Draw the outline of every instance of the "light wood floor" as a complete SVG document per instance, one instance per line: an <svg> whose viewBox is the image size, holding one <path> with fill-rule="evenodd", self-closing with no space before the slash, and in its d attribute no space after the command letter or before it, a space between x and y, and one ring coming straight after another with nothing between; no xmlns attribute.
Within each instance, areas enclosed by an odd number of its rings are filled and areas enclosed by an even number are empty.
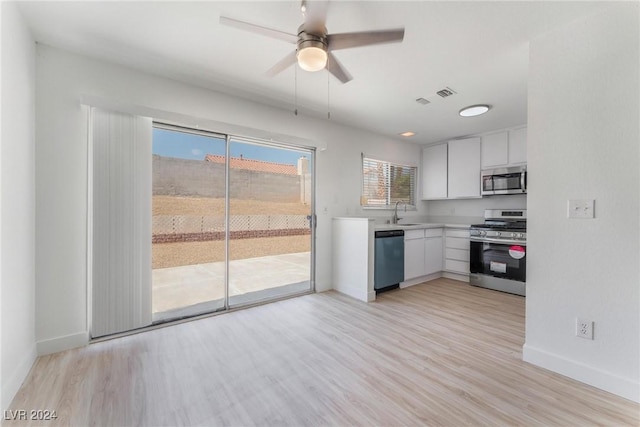
<svg viewBox="0 0 640 427"><path fill-rule="evenodd" d="M375 303L362 303L335 292L315 294L91 345L87 347L40 358L9 409L55 409L59 418L53 423L32 423L36 425L113 426L144 425L341 425L408 425L451 426L474 425L571 426L639 426L639 405L521 361L521 349L524 339L524 298L474 287L453 280L441 279L424 284L383 294Z"/></svg>

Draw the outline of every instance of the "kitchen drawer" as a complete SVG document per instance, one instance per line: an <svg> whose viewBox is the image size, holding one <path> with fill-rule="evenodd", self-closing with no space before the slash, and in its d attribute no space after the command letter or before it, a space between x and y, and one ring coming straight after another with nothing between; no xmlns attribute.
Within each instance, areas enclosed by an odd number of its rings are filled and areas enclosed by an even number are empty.
<svg viewBox="0 0 640 427"><path fill-rule="evenodd" d="M446 259L445 262L445 270L448 271L460 273L465 274L469 274L470 269L469 268L469 262L460 261L456 260Z"/></svg>
<svg viewBox="0 0 640 427"><path fill-rule="evenodd" d="M446 248L445 253L445 257L448 261L449 259L463 261L469 263L470 255L470 254L469 250Z"/></svg>
<svg viewBox="0 0 640 427"><path fill-rule="evenodd" d="M425 229L409 229L404 231L404 236L405 240L419 239L423 239L425 235Z"/></svg>
<svg viewBox="0 0 640 427"><path fill-rule="evenodd" d="M449 237L469 238L470 234L468 229L446 229L446 236Z"/></svg>
<svg viewBox="0 0 640 427"><path fill-rule="evenodd" d="M425 237L429 238L434 237L441 237L443 233L443 229L441 228L435 228L433 229L425 229Z"/></svg>
<svg viewBox="0 0 640 427"><path fill-rule="evenodd" d="M446 240L446 247L449 248L466 250L470 250L470 244L469 239L452 237L447 237Z"/></svg>

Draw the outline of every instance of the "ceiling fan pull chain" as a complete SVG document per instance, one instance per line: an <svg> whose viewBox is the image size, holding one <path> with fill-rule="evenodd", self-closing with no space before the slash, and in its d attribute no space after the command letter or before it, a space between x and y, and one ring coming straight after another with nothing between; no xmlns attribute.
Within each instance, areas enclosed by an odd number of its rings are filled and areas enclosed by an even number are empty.
<svg viewBox="0 0 640 427"><path fill-rule="evenodd" d="M298 115L298 111L297 92L297 65L295 66L294 67L294 114L296 116Z"/></svg>
<svg viewBox="0 0 640 427"><path fill-rule="evenodd" d="M329 121L331 119L330 112L330 73L328 72L326 73L327 77L327 117ZM329 68L329 63L330 59L328 57L327 59L327 71Z"/></svg>

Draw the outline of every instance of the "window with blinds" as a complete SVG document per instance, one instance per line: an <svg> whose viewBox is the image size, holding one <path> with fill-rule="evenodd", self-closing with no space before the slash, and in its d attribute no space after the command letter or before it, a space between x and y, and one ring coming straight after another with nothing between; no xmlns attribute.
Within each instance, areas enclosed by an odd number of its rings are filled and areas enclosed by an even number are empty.
<svg viewBox="0 0 640 427"><path fill-rule="evenodd" d="M380 208L391 207L397 202L405 203L410 206L415 206L415 202L417 171L417 167L392 163L390 162L368 158L362 155L362 169L363 183L361 201L362 207L378 207Z"/></svg>

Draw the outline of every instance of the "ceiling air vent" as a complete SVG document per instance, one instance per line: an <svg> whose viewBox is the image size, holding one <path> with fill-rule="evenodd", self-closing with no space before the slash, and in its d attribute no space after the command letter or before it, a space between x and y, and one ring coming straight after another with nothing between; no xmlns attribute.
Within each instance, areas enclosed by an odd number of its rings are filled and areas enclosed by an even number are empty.
<svg viewBox="0 0 640 427"><path fill-rule="evenodd" d="M445 88L435 93L440 96L440 97L445 98L455 94L456 92L452 89L449 87L445 87Z"/></svg>
<svg viewBox="0 0 640 427"><path fill-rule="evenodd" d="M416 102L422 105L426 105L430 103L430 101L422 97L416 99Z"/></svg>

